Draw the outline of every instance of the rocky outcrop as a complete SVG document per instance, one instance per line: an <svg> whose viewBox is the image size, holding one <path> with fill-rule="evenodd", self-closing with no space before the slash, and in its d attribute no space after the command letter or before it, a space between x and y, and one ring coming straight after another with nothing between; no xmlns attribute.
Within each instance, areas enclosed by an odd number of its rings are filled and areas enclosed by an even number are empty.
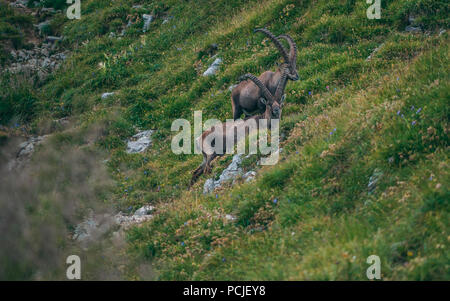
<svg viewBox="0 0 450 301"><path fill-rule="evenodd" d="M6 63L7 65L0 69L0 72L8 72L14 74L22 74L33 80L37 77L39 81L45 80L48 74L59 68L60 64L67 58L69 51L57 51L58 42L64 37L52 36L46 36L47 30L51 23L51 19L57 14L61 14L62 10L56 10L53 8L28 8L26 0L17 0L8 4L24 14L35 16L41 22L34 25L36 31L29 31L22 33L25 37L26 45L34 45L34 48L20 49L14 49L10 50L10 58Z"/></svg>
<svg viewBox="0 0 450 301"><path fill-rule="evenodd" d="M36 47L30 50L23 49L17 50L12 50L10 53L14 62L4 70L16 74L24 74L30 76L36 74L40 80L44 80L48 75L50 73L59 68L60 64L67 58L69 52L65 51L57 53L55 50L56 48L52 41L48 43L43 43L41 47Z"/></svg>

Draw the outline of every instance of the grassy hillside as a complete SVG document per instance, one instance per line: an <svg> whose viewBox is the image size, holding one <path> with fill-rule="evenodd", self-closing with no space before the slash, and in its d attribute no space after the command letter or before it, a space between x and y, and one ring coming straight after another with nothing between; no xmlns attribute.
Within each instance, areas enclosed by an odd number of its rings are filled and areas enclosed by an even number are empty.
<svg viewBox="0 0 450 301"><path fill-rule="evenodd" d="M450 280L449 229L449 73L448 2L439 0L417 1L384 1L381 20L367 20L365 1L345 0L294 1L290 0L241 1L235 0L167 1L87 0L82 3L82 20L69 20L61 13L50 24L49 33L66 37L59 46L73 51L67 61L43 83L19 83L14 76L4 75L0 81L0 120L2 124L25 123L27 132L36 134L51 133L57 150L88 149L105 154L109 176L114 180L110 193L96 197L117 210L128 210L150 203L158 207L154 219L129 231L125 274L128 279L194 280L366 280L367 256L380 255L383 280ZM269 69L274 70L281 57L269 41L252 30L264 26L276 34L288 33L297 41L299 81L288 83L281 124L283 150L278 165L267 167L257 166L258 155L244 161L244 170L257 170L257 180L247 183L241 182L211 194L202 194L205 175L192 188L188 188L191 173L203 159L197 155L174 155L170 149L172 120L179 118L193 119L193 110L203 110L203 120L231 118L230 87L244 72L258 74ZM143 154L125 153L126 141L138 129L156 129L152 148ZM210 77L201 76L214 59L207 50L212 43L218 44L217 55L224 61L217 75ZM69 117L73 125L68 131L48 126L54 119ZM215 160L213 175L219 174L231 161L230 155ZM152 263L154 271L151 277L141 276L136 262ZM142 33L143 13L156 15L147 32ZM418 33L404 31L410 25L420 28ZM115 92L114 96L102 100L103 92ZM99 128L95 136L85 134L94 127ZM236 220L225 219L226 213L235 216ZM368 188L370 180L376 179L376 185Z"/></svg>

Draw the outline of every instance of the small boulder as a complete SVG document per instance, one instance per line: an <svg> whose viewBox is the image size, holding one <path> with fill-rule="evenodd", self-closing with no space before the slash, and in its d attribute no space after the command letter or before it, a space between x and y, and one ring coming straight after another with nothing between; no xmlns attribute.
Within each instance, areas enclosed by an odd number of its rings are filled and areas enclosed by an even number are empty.
<svg viewBox="0 0 450 301"><path fill-rule="evenodd" d="M143 30L143 32L145 32L149 29L150 23L154 20L154 16L153 15L143 14L143 16L142 16L144 21Z"/></svg>
<svg viewBox="0 0 450 301"><path fill-rule="evenodd" d="M151 137L154 131L152 130L145 130L147 131L142 131L135 135L130 139L128 140L127 144L127 148L126 152L130 154L138 153L142 153L143 152L150 146L152 142Z"/></svg>
<svg viewBox="0 0 450 301"><path fill-rule="evenodd" d="M211 76L216 74L222 62L222 60L221 58L217 58L212 64L203 74L203 76Z"/></svg>
<svg viewBox="0 0 450 301"><path fill-rule="evenodd" d="M383 172L380 169L376 168L373 173L371 177L369 178L368 189L368 193L371 194L375 191L376 188L378 183L383 176Z"/></svg>
<svg viewBox="0 0 450 301"><path fill-rule="evenodd" d="M114 95L116 93L112 92L106 92L101 95L101 99L105 99L109 98L109 97Z"/></svg>

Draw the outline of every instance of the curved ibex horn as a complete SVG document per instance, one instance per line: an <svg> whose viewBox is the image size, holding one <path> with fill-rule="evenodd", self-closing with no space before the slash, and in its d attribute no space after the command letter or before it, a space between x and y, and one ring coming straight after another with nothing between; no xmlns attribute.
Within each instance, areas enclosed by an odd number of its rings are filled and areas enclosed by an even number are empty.
<svg viewBox="0 0 450 301"><path fill-rule="evenodd" d="M286 34L284 34L277 37L280 38L281 38L287 41L290 47L289 56L290 61L293 66L295 67L296 66L297 52L297 46L292 37Z"/></svg>
<svg viewBox="0 0 450 301"><path fill-rule="evenodd" d="M278 102L280 102L281 97L284 92L287 81L287 76L289 71L287 67L286 66L283 70L281 78L277 87L275 93L274 99Z"/></svg>
<svg viewBox="0 0 450 301"><path fill-rule="evenodd" d="M289 57L285 49L281 43L276 36L273 35L270 31L266 29L261 28L259 29L255 29L254 32L261 32L265 34L266 36L270 38L282 55L285 60L286 63L289 63L290 61Z"/></svg>
<svg viewBox="0 0 450 301"><path fill-rule="evenodd" d="M251 80L261 89L262 93L267 100L271 103L275 102L274 101L274 99L271 93L270 92L262 82L255 76L251 74L246 74L240 77L241 81L242 80L250 79Z"/></svg>
<svg viewBox="0 0 450 301"><path fill-rule="evenodd" d="M295 67L296 67L297 61L297 44L295 44L294 39L290 36L286 34L283 34L278 36L279 39L283 39L287 41L289 44L289 60L291 64Z"/></svg>

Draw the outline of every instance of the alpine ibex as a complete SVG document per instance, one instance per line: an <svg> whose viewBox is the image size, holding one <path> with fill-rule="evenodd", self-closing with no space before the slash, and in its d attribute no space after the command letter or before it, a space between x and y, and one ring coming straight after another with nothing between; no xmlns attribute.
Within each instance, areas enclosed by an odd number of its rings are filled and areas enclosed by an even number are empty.
<svg viewBox="0 0 450 301"><path fill-rule="evenodd" d="M258 78L271 93L275 93L282 76L282 70L287 67L288 71L287 78L294 81L300 79L296 69L297 47L292 38L288 35L280 35L279 37L275 37L271 32L266 29L256 29L255 32L263 32L274 43L284 58L284 63L280 66L276 72L271 71L267 71L261 74ZM263 95L261 90L255 83L248 81L241 83L233 89L231 96L233 119L237 120L243 112L248 117L252 112L263 113L265 106L261 101ZM279 39L285 39L288 43L290 48L288 53L281 43Z"/></svg>
<svg viewBox="0 0 450 301"><path fill-rule="evenodd" d="M214 126L204 132L196 141L197 145L201 148L203 156L203 162L193 173L191 181L191 185L195 182L198 177L204 173L209 173L211 170L211 163L213 159L226 153L227 147L227 137L233 137L233 147L238 142L238 138L235 134L239 128L245 127L245 137L249 135L248 121L252 118L255 122L256 126L255 130L259 130L259 122L262 118L267 120L267 128L270 129L272 119L280 119L284 98L285 98L284 91L288 76L288 68L285 68L282 74L274 95L270 92L262 82L258 78L251 74L247 74L241 77L241 80L250 80L260 89L263 96L262 101L265 106L265 110L262 114L249 117L243 120L231 121L224 122L218 127ZM223 137L222 149L217 152L215 138L208 142L207 138L210 134L214 137ZM216 130L222 131L221 135L213 135Z"/></svg>

